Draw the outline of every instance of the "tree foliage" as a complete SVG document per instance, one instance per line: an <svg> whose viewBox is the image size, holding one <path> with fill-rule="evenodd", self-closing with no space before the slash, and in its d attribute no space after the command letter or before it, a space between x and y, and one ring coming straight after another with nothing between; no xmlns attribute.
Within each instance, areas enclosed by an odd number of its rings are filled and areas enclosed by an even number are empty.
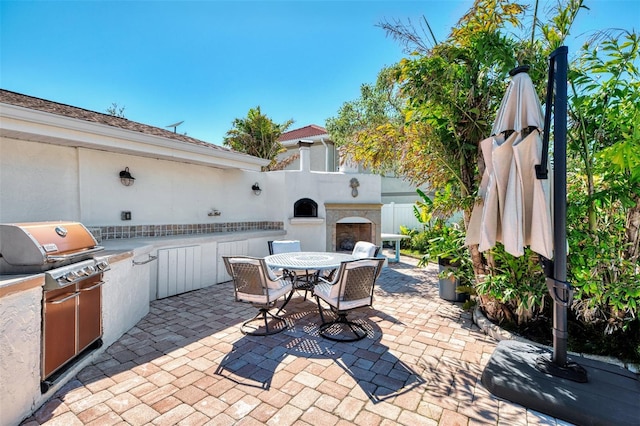
<svg viewBox="0 0 640 426"><path fill-rule="evenodd" d="M509 80L508 71L516 65L528 64L540 99L545 99L549 54L565 42L580 11L587 8L584 0L560 0L547 10L544 17L538 15L537 1L533 16L523 4L506 0L477 0L444 41L436 41L426 19L417 26L397 20L384 22L380 26L402 45L408 57L383 72L372 91L362 91L361 98L345 105L327 127L332 136L337 136L346 152L376 170L393 170L407 177L415 184L427 184L438 195L428 207L435 212L444 205L469 213L484 167L478 143L491 134L491 125ZM640 48L637 34L607 30L597 34L569 65L568 200L569 277L576 289L575 311L580 317L607 321L609 331L636 318L640 302L639 257L640 221L640 91L638 61ZM471 246L474 270L488 275L479 288L480 297L489 295L506 304L513 317L526 319L545 302L546 291L542 272L533 255L519 262L498 247L484 256ZM396 106L397 114L365 114L369 102ZM522 276L536 277L524 287L513 281ZM341 128L332 124L347 123Z"/></svg>
<svg viewBox="0 0 640 426"><path fill-rule="evenodd" d="M125 107L123 106L119 106L118 104L114 102L111 106L106 109L106 113L113 116L121 118L126 118L124 113L125 109Z"/></svg>
<svg viewBox="0 0 640 426"><path fill-rule="evenodd" d="M403 121L401 113L403 105L403 101L398 92L398 88L395 82L395 68L385 68L379 72L376 84L363 84L360 88L361 97L356 100L344 103L338 112L338 116L329 118L326 122L326 128L332 139L341 149L343 157L350 157L358 161L365 167L375 172L383 173L388 172L397 172L400 168L396 153L396 145L403 142L402 125ZM376 143L379 137L388 139L386 143Z"/></svg>
<svg viewBox="0 0 640 426"><path fill-rule="evenodd" d="M234 150L272 161L265 169L270 170L276 166L276 158L278 154L287 150L285 149L278 140L282 134L295 122L291 119L281 124L278 124L274 122L266 115L261 112L260 106L249 110L246 118L236 118L233 122L233 128L227 132L224 138L224 145Z"/></svg>
<svg viewBox="0 0 640 426"><path fill-rule="evenodd" d="M640 41L637 34L624 31L617 34L605 32L597 45L585 45L580 55L573 65L569 77L571 95L569 99L570 128L568 134L569 173L568 234L572 249L569 254L570 276L577 290L577 303L575 307L580 315L593 322L606 322L609 333L637 317L640 300L639 258L640 234L640 133L637 124L640 120Z"/></svg>

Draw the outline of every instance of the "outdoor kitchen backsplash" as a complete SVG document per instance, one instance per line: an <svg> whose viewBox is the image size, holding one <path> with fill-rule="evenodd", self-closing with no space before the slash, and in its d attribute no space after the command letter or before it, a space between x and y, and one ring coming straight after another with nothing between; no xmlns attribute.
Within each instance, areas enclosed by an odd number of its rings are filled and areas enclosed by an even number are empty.
<svg viewBox="0 0 640 426"><path fill-rule="evenodd" d="M87 227L98 242L106 240L147 237L158 237L182 235L207 234L213 233L234 232L265 230L284 230L284 223L280 221L258 221L256 222L235 222L192 224L143 225L121 226Z"/></svg>

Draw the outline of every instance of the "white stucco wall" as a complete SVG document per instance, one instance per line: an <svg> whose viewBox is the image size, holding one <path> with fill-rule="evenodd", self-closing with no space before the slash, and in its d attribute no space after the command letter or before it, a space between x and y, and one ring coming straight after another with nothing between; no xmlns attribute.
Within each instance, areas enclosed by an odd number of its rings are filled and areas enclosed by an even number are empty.
<svg viewBox="0 0 640 426"><path fill-rule="evenodd" d="M138 322L149 312L149 274L152 263L133 267L132 256L111 264L111 269L103 274L104 284L102 288L103 342L105 347L109 346Z"/></svg>
<svg viewBox="0 0 640 426"><path fill-rule="evenodd" d="M78 220L80 216L78 197L78 158L76 149L47 144L0 138L0 222L57 220L64 219Z"/></svg>
<svg viewBox="0 0 640 426"><path fill-rule="evenodd" d="M267 172L269 185L274 185L287 189L274 194L270 199L272 203L281 206L285 229L287 233L286 238L300 240L304 251L324 251L326 247L326 213L324 203L380 203L381 180L378 175L358 175L339 173L289 171ZM299 221L293 220L293 207L295 202L302 198L310 198L318 204L318 220L312 221ZM351 191L350 180L355 177L359 180L358 197L353 197Z"/></svg>
<svg viewBox="0 0 640 426"><path fill-rule="evenodd" d="M224 169L82 148L66 147L42 143L0 138L0 223L57 220L77 220L88 226L236 222L280 219L279 213L269 202L267 193L277 191L276 187L264 184L262 173L232 169ZM126 187L121 184L118 175L127 166L136 180L133 186ZM266 189L261 196L254 196L250 186L257 181ZM132 221L121 221L120 211L132 211ZM213 208L222 212L221 216L207 216Z"/></svg>
<svg viewBox="0 0 640 426"><path fill-rule="evenodd" d="M17 424L33 410L40 402L40 353L42 287L37 287L0 298L0 424L5 425Z"/></svg>
<svg viewBox="0 0 640 426"><path fill-rule="evenodd" d="M400 178L385 176L381 178L382 180L382 184L381 199L384 204L392 203L414 203L420 199L420 197L416 191L416 186ZM426 187L422 189L426 192Z"/></svg>

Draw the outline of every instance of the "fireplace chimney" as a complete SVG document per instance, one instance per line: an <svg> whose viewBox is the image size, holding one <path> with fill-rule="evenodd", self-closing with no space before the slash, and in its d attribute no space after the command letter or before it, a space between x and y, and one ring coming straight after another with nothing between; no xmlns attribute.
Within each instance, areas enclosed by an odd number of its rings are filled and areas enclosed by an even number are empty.
<svg viewBox="0 0 640 426"><path fill-rule="evenodd" d="M310 147L314 142L310 140L299 140L298 142L300 158L300 171L304 171L309 172L310 170Z"/></svg>

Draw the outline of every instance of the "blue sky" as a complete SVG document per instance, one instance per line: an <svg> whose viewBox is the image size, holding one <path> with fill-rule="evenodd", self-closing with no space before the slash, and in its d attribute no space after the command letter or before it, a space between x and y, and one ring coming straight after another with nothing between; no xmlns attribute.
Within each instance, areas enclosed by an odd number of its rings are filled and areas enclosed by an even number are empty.
<svg viewBox="0 0 640 426"><path fill-rule="evenodd" d="M128 119L159 127L185 120L177 131L219 145L235 118L245 117L249 109L259 105L264 113L279 123L291 119L296 120L291 129L311 124L324 125L326 119L335 115L343 103L358 97L361 83L373 83L379 70L398 61L404 56L401 47L375 25L385 19L418 20L423 15L427 17L437 37L442 40L473 2L468 0L359 1L51 1L10 1L0 0L0 88L104 113L114 102L125 109L124 114ZM597 29L612 27L640 30L640 0L585 0L591 10L582 12L573 33L578 36Z"/></svg>

